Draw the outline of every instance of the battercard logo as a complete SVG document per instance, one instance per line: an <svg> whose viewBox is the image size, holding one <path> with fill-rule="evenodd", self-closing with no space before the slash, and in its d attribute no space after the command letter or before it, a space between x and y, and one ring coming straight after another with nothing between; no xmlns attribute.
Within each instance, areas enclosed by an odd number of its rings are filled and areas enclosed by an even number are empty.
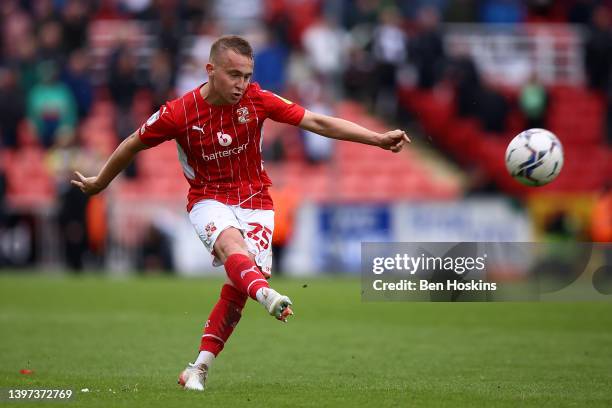
<svg viewBox="0 0 612 408"><path fill-rule="evenodd" d="M233 140L231 136L228 134L223 133L221 132L217 132L217 137L220 144L225 147L230 145L231 144Z"/></svg>
<svg viewBox="0 0 612 408"><path fill-rule="evenodd" d="M221 158L228 157L234 155L239 154L246 150L248 143L243 144L238 146L234 148L219 151L209 155L205 154L202 155L203 159L207 161L214 160Z"/></svg>

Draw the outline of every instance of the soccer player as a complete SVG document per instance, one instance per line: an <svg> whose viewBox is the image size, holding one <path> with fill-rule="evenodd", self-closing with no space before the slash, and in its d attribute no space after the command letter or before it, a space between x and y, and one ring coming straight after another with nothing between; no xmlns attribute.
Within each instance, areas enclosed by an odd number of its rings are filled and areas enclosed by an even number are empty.
<svg viewBox="0 0 612 408"><path fill-rule="evenodd" d="M237 36L222 36L211 46L209 63L205 66L210 80L179 98L163 105L136 131L121 143L108 159L97 176L87 177L78 172L72 183L87 194L98 194L128 165L139 151L153 147L165 141L173 140L177 143L178 157L189 185L187 210L192 224L205 247L214 257L214 266L224 265L227 279L205 325L197 358L180 373L179 382L185 389L203 390L209 369L240 320L242 311L249 297L260 303L270 315L284 322L293 314L290 299L271 288L267 281L270 276L272 263L271 238L274 228L273 203L268 191L271 182L263 167L261 147L263 122L268 118L293 125L331 138L368 144L398 153L410 140L404 131L395 130L380 134L348 121L311 112L292 102L251 83L254 65L252 48L244 38Z"/></svg>

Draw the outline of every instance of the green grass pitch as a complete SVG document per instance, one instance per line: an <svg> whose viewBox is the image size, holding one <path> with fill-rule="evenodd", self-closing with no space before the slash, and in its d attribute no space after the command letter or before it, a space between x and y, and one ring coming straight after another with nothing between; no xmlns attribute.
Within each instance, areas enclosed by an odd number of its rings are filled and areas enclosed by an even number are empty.
<svg viewBox="0 0 612 408"><path fill-rule="evenodd" d="M607 407L612 406L612 303L361 303L360 284L357 279L272 279L273 286L293 299L296 315L287 325L271 319L255 301L248 304L241 322L211 372L206 393L183 392L176 384L177 374L196 354L203 322L218 296L221 279L138 278L123 280L95 278L43 278L35 276L0 275L0 388L69 388L77 390L76 400L51 406L88 407L190 407L328 406L509 407ZM42 406L38 403L0 403L4 406ZM35 371L32 375L19 374L26 367ZM87 387L88 393L77 391Z"/></svg>

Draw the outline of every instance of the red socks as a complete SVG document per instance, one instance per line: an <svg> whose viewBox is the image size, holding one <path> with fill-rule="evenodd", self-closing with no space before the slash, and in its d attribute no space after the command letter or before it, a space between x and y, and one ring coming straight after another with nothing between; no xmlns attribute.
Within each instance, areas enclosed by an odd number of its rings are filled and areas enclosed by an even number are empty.
<svg viewBox="0 0 612 408"><path fill-rule="evenodd" d="M234 286L226 284L222 288L220 298L211 312L205 327L200 346L200 351L208 351L217 356L222 350L227 340L240 320L242 311L248 298L247 295L256 300L256 293L261 287L270 287L259 269L249 256L239 254L233 254L226 259L225 268L228 276Z"/></svg>
<svg viewBox="0 0 612 408"><path fill-rule="evenodd" d="M250 257L242 254L233 254L226 259L225 266L226 271L229 278L235 287L243 293L256 300L256 293L260 288L265 287L269 288L269 285L259 269Z"/></svg>
<svg viewBox="0 0 612 408"><path fill-rule="evenodd" d="M230 336L241 317L241 313L247 300L247 296L231 285L225 284L222 288L220 298L211 312L204 329L204 334L201 339L200 351L208 351L212 353L216 356L224 347L225 343Z"/></svg>

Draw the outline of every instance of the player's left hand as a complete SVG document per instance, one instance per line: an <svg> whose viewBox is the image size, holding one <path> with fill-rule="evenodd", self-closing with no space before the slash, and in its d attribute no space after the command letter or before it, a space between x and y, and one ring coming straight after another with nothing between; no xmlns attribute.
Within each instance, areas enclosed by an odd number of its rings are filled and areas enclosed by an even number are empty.
<svg viewBox="0 0 612 408"><path fill-rule="evenodd" d="M406 132L398 129L382 134L379 140L379 147L397 153L401 151L404 145L411 142L410 138L407 136Z"/></svg>

